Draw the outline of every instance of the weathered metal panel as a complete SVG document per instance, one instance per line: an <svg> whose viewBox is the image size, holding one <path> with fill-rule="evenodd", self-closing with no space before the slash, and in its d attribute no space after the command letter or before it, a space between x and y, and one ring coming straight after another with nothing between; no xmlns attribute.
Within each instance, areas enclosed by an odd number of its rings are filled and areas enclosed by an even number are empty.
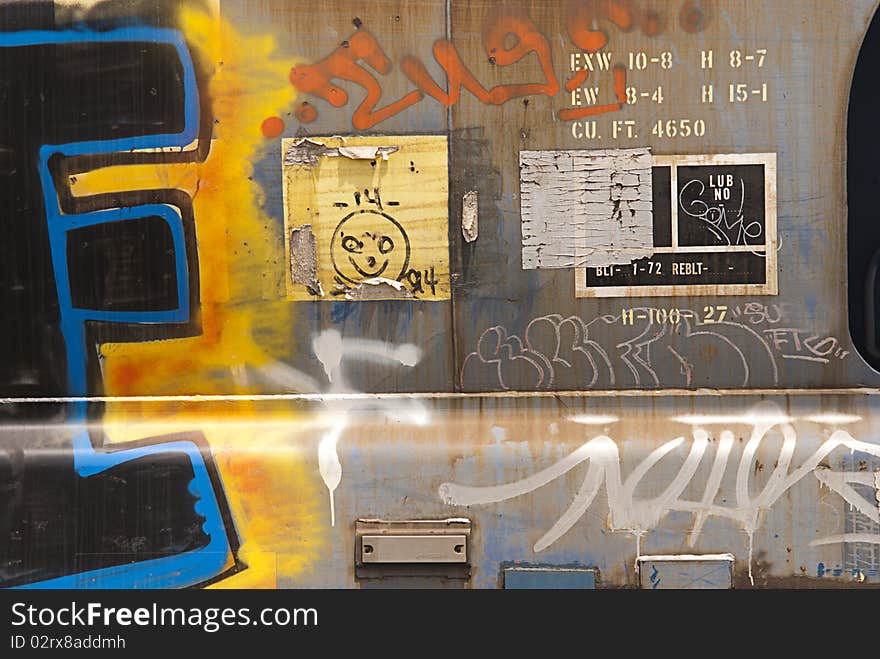
<svg viewBox="0 0 880 659"><path fill-rule="evenodd" d="M518 567L504 569L504 589L514 589L591 590L596 588L596 570L554 567L550 568L528 568Z"/></svg>
<svg viewBox="0 0 880 659"><path fill-rule="evenodd" d="M699 590L730 589L733 585L734 556L729 554L699 555L640 556L638 562L640 585L642 589L659 590Z"/></svg>
<svg viewBox="0 0 880 659"><path fill-rule="evenodd" d="M703 19L685 27L676 9L668 3L639 3L663 16L657 34L635 21L630 31L619 31L611 20L598 26L607 33L606 51L628 68L628 85L653 92L659 84L668 92L662 105L643 98L619 111L567 122L559 114L572 106L570 94L524 98L494 108L464 97L452 109L455 128L483 127L492 149L490 161L499 168L502 187L495 196L499 245L478 245L467 266L469 284L456 296L460 359L473 351L484 352L498 340L516 357L530 358L528 347L519 351L531 322L555 314L591 325L590 338L605 347L627 346L646 332L662 334L648 359L652 373L623 373L614 378L559 383L526 366L515 382L465 372L462 384L465 390L497 389L718 386L719 372L739 371L721 386L770 387L832 386L876 381L848 342L844 278L817 276L845 260L841 209L844 197L844 122L851 72L874 3L851 3L829 12L826 2L803 2L794 7L769 3L698 3ZM515 256L520 243L517 153L524 149L588 149L650 145L654 154L777 153L779 165L779 297L754 300L697 296L663 302L642 299L590 301L574 299L569 271L522 272ZM759 328L760 340L730 338L754 368L747 374L738 366L736 350L698 348L699 360L687 357L687 333L670 333L653 323L621 328L621 310L646 306L687 309L701 316L704 308L726 305L734 309L752 301L787 308L785 324L840 341L845 357L811 365L779 355L766 356L776 344ZM504 68L487 62L475 23L491 22L491 3L452 6L454 32L471 46L464 56L481 80L541 80L536 63L529 59ZM526 14L552 47L553 64L561 85L573 76L571 54L580 52L571 42L572 25L563 6L535 2L509 6ZM701 119L708 123L704 136L652 136L657 120ZM747 82L775 89L765 101L729 102L729 86ZM672 355L668 348L712 371L687 383L676 358L664 365L660 354ZM586 85L599 85L605 101L613 101L611 72L597 70ZM735 50L755 57L758 49L769 51L760 70L756 59L731 68L728 54ZM617 119L637 122L636 136L628 137L623 126L616 140L611 134ZM629 70L630 53L649 56L645 70ZM599 126L597 139L583 138L583 122L595 120ZM807 138L780 140L797 126L811 127ZM650 60L668 51L674 55L669 70ZM703 103L702 87L714 84L714 103ZM702 69L702 53L713 51L713 69ZM763 369L768 361L776 361L778 369ZM833 43L823 41L833 33Z"/></svg>

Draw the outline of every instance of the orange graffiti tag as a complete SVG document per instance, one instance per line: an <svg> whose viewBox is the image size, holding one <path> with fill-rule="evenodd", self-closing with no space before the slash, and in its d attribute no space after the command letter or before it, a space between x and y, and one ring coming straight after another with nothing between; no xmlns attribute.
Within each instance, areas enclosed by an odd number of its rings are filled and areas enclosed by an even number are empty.
<svg viewBox="0 0 880 659"><path fill-rule="evenodd" d="M290 81L298 91L315 95L336 107L343 107L348 101L348 94L341 88L332 83L333 78L350 81L365 89L367 96L353 113L352 123L355 128L361 130L368 129L420 101L424 97L420 91L413 91L402 98L379 109L374 110L382 95L381 87L375 77L357 62L363 61L380 74L387 75L391 67L391 62L371 33L360 29L328 56L315 64L294 67L290 73Z"/></svg>
<svg viewBox="0 0 880 659"><path fill-rule="evenodd" d="M630 2L625 3L618 0L577 0L568 3L568 13L569 19L567 29L569 37L573 43L585 52L594 53L603 48L608 42L608 35L603 31L595 28L600 19L606 19L613 23L618 29L625 32L632 29L635 22L634 13Z"/></svg>
<svg viewBox="0 0 880 659"><path fill-rule="evenodd" d="M483 45L491 63L504 66L518 62L532 52L536 53L546 80L546 83L533 83L500 85L488 90L478 81L461 59L455 46L446 39L437 40L433 47L434 58L447 75L449 93L445 92L432 78L421 60L408 55L401 62L401 68L407 77L421 90L447 107L451 106L459 101L462 86L484 104L500 105L516 97L535 95L554 96L559 90L559 84L552 66L551 48L547 40L528 17L518 12L511 12L485 24L483 31ZM510 48L505 48L504 42L511 35L516 41Z"/></svg>
<svg viewBox="0 0 880 659"><path fill-rule="evenodd" d="M497 85L487 90L463 61L457 47L446 38L435 41L432 48L433 57L445 73L448 91L435 81L420 58L410 55L401 59L400 68L417 90L380 109L374 110L382 95L378 80L357 62L364 61L380 74L387 75L392 64L374 37L357 23L358 31L328 56L315 64L295 67L291 70L290 80L297 90L320 97L338 108L349 102L347 92L331 83L334 78L352 81L367 90L367 96L353 114L352 125L357 129L368 129L413 105L428 95L447 107L456 105L464 88L481 102L488 105L501 105L514 98L533 95L555 96L562 88L553 69L551 44L524 11L501 9L490 15L482 26L482 43L490 64L504 66L516 64L532 53L536 55L545 79L541 82ZM595 54L609 43L609 36L599 25L607 21L625 33L639 26L646 36L654 37L662 31L664 17L654 9L640 9L636 0L567 0L565 4L565 26L570 41L584 53ZM618 62L613 68L613 90L617 102L594 106L558 110L557 115L560 120L572 120L621 110L626 102L627 68ZM685 31L694 32L703 30L709 19L694 0L688 0L681 7L680 21ZM575 72L564 84L566 91L573 92L585 83L593 72L589 64ZM304 102L296 114L301 123L314 121L318 111Z"/></svg>

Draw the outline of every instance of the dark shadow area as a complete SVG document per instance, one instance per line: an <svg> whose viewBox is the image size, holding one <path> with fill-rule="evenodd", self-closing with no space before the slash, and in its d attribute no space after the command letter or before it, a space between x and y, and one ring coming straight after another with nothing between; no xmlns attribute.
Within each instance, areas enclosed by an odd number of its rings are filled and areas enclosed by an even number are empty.
<svg viewBox="0 0 880 659"><path fill-rule="evenodd" d="M850 333L855 346L863 358L876 370L880 371L880 260L880 132L877 128L878 115L880 115L880 88L877 84L877 72L880 67L880 12L872 20L861 49L854 74L849 104L847 143L848 153L847 174L848 210L848 301Z"/></svg>
<svg viewBox="0 0 880 659"><path fill-rule="evenodd" d="M192 466L185 455L173 452L128 461L88 479L75 476L72 453L57 451L0 451L0 586L6 587L50 579L93 570L171 556L206 546L209 540L202 530L204 518L195 511L195 499L188 489L193 477Z"/></svg>

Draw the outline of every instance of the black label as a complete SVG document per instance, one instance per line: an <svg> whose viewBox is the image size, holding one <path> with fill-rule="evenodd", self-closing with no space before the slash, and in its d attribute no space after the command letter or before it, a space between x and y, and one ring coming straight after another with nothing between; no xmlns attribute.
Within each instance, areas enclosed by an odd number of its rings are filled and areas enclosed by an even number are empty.
<svg viewBox="0 0 880 659"><path fill-rule="evenodd" d="M767 175L765 163L743 164L660 164L652 167L653 205L653 245L657 253L628 264L587 268L585 282L587 288L681 286L768 285L767 248L775 242L769 237L766 207Z"/></svg>
<svg viewBox="0 0 880 659"><path fill-rule="evenodd" d="M590 287L635 286L662 286L749 284L762 284L766 282L766 269L765 258L762 253L742 252L679 253L679 254L664 253L638 260L629 265L622 265L587 268L586 285Z"/></svg>
<svg viewBox="0 0 880 659"><path fill-rule="evenodd" d="M676 199L678 206L678 241L680 246L726 247L731 246L763 246L766 240L764 186L764 164L749 165L709 166L677 166L678 188Z"/></svg>

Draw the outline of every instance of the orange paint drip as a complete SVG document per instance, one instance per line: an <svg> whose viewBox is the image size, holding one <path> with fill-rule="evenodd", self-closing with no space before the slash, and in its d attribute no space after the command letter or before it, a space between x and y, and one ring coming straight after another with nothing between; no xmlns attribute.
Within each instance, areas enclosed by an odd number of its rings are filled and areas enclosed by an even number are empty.
<svg viewBox="0 0 880 659"><path fill-rule="evenodd" d="M662 30L662 20L660 14L654 10L645 10L641 22L642 31L646 36L653 37L659 35Z"/></svg>
<svg viewBox="0 0 880 659"><path fill-rule="evenodd" d="M682 5L679 15L679 20L680 24L685 31L689 33L695 33L703 31L708 24L709 18L700 4L691 0Z"/></svg>
<svg viewBox="0 0 880 659"><path fill-rule="evenodd" d="M499 86L494 90L506 90L495 92L498 104L515 97L535 94L553 96L559 91L560 87L553 68L550 43L540 32L534 23L525 12L510 10L502 10L505 12L496 17L489 17L482 30L483 42L487 55L494 59L496 64L503 66L514 64L533 52L537 55L546 83ZM517 40L511 48L507 49L503 45L509 35L513 35ZM499 100L503 94L507 94L504 100Z"/></svg>
<svg viewBox="0 0 880 659"><path fill-rule="evenodd" d="M577 71L577 73L570 79L566 82L565 87L567 91L572 91L585 83L591 71L586 67Z"/></svg>

